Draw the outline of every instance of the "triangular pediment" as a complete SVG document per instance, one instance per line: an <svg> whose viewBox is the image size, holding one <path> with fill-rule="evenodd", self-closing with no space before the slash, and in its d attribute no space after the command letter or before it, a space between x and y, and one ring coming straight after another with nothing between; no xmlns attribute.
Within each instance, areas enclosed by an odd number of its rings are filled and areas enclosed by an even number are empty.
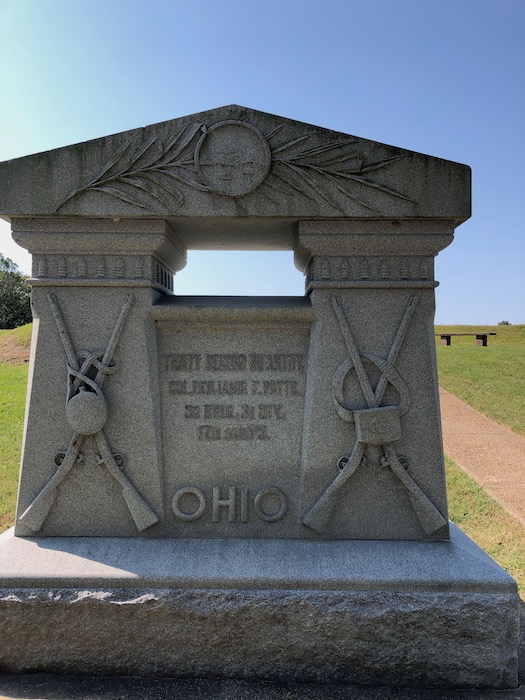
<svg viewBox="0 0 525 700"><path fill-rule="evenodd" d="M449 218L459 223L470 216L470 169L466 166L235 105L224 107L6 162L0 164L0 214L4 216L79 216L209 218L266 217L281 219L336 218Z"/></svg>

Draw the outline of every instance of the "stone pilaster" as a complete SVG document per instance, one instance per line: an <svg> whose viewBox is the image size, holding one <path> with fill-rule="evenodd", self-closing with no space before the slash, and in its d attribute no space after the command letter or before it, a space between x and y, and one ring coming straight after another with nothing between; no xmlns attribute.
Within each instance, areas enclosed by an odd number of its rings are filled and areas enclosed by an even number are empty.
<svg viewBox="0 0 525 700"><path fill-rule="evenodd" d="M434 256L453 240L452 222L401 222L396 221L346 222L300 222L295 257L297 266L306 273L306 286L317 320L311 333L302 453L300 518L306 531L332 538L401 539L448 539L447 511L433 327L434 311Z"/></svg>
<svg viewBox="0 0 525 700"><path fill-rule="evenodd" d="M29 396L16 527L18 535L136 536L138 532L153 533L163 509L156 329L151 317L151 303L162 294L172 294L174 272L185 265L185 248L165 221L60 219L17 219L13 221L13 237L33 254L32 301L34 323ZM81 421L72 412L72 405L65 402L77 371L101 386L99 392L75 401L99 402L91 411L92 415L108 414L97 436L82 434L96 429L81 425L89 412L81 407ZM118 472L102 461L104 448L112 454ZM107 357L112 337L117 343ZM64 463L73 458L72 466L66 470ZM71 358L65 350L69 342Z"/></svg>

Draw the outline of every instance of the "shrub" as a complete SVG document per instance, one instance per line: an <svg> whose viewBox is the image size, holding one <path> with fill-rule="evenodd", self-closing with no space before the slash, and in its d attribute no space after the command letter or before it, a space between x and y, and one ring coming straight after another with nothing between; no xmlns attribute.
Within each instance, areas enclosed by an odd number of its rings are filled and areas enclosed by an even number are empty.
<svg viewBox="0 0 525 700"><path fill-rule="evenodd" d="M31 322L32 318L30 303L30 293L29 289L25 283L25 277L18 271L18 267L12 260L4 257L0 252L0 329L11 329Z"/></svg>

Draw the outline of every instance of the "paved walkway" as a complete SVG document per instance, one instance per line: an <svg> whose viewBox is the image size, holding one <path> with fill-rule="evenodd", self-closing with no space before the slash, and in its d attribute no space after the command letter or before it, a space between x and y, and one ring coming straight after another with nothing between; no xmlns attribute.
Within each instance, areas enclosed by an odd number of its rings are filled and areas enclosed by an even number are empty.
<svg viewBox="0 0 525 700"><path fill-rule="evenodd" d="M470 475L511 514L525 525L525 438L496 423L471 407L463 401L447 391L440 389L443 436L445 453L449 456Z"/></svg>

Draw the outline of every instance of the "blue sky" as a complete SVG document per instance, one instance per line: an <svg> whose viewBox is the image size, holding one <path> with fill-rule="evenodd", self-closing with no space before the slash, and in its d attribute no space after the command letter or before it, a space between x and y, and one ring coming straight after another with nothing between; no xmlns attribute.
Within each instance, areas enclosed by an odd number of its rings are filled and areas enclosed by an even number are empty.
<svg viewBox="0 0 525 700"><path fill-rule="evenodd" d="M470 165L473 170L473 218L458 228L454 243L437 257L436 274L438 281L436 322L441 323L525 323L525 2L521 0L266 0L260 3L249 0L88 0L0 0L0 161L58 147L233 103ZM190 253L188 267L175 278L178 294L303 294L303 279L293 266L290 254ZM24 272L30 270L27 254L10 241L9 226L0 221L0 252L15 260Z"/></svg>

